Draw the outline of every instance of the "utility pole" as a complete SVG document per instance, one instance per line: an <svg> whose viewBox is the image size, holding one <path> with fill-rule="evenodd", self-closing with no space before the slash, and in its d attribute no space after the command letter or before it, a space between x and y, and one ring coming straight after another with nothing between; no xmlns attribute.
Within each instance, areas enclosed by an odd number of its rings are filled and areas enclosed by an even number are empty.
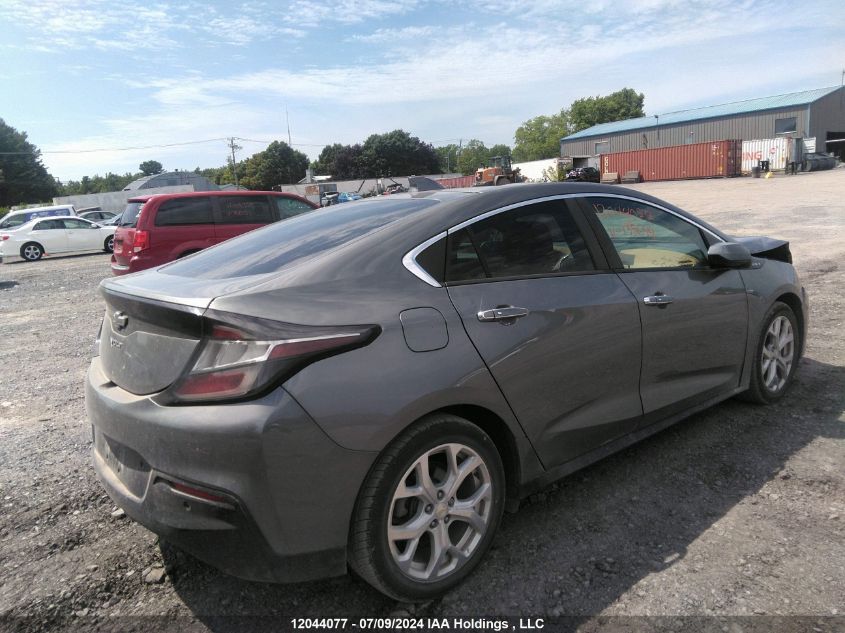
<svg viewBox="0 0 845 633"><path fill-rule="evenodd" d="M292 147L290 128L288 112L287 104L285 102L285 109L286 119L288 138L288 145Z"/></svg>
<svg viewBox="0 0 845 633"><path fill-rule="evenodd" d="M235 137L230 137L228 145L231 149L231 153L232 169L234 177L236 190L239 189L237 172L236 167L236 163L235 152L243 148L235 143Z"/></svg>

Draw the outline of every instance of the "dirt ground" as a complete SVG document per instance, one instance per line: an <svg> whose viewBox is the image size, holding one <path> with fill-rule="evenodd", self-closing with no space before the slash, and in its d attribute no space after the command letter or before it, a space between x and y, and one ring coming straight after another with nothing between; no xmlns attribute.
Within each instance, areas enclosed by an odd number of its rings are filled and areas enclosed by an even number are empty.
<svg viewBox="0 0 845 633"><path fill-rule="evenodd" d="M262 621L230 616L345 617L399 615L444 616L577 617L562 621L589 631L608 621L632 632L662 621L663 630L699 630L716 621L723 631L751 630L845 630L845 310L842 294L845 289L845 169L794 176L643 184L635 187L679 205L731 234L787 237L811 302L810 339L793 388L780 404L766 408L730 400L578 473L528 500L516 514L506 515L494 548L474 575L439 601L406 606L387 599L352 576L299 585L273 585L244 582L227 576L174 549L134 522L113 514L115 508L94 477L90 456L90 428L84 416L83 381L104 307L95 287L110 272L105 254L0 266L0 630L157 630L177 624L183 630L252 630ZM671 616L675 619L617 617L598 621L597 616Z"/></svg>

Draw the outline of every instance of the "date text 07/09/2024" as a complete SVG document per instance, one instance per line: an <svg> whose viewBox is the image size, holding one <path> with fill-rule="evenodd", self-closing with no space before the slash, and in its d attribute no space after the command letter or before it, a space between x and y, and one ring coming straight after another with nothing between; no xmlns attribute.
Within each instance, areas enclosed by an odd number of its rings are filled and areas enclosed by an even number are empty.
<svg viewBox="0 0 845 633"><path fill-rule="evenodd" d="M517 623L504 619L466 618L391 618L291 618L290 623L294 630L336 630L355 629L362 630L457 631L472 631L485 630L496 631L519 630L542 630L546 624L542 618L520 618Z"/></svg>

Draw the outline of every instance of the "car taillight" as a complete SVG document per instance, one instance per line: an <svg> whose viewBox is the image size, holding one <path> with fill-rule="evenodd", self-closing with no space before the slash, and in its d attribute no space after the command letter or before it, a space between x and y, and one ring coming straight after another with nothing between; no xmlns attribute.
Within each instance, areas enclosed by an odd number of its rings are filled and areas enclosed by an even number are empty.
<svg viewBox="0 0 845 633"><path fill-rule="evenodd" d="M150 247L150 240L149 231L137 230L134 232L133 247L133 252L137 253L142 251Z"/></svg>
<svg viewBox="0 0 845 633"><path fill-rule="evenodd" d="M176 403L191 403L207 401L234 400L258 395L273 388L309 364L321 359L367 345L380 333L379 326L342 326L335 328L301 326L230 315L240 323L232 325L207 318L205 328L208 334L192 367L165 395L165 400ZM242 327L245 321L249 329Z"/></svg>
<svg viewBox="0 0 845 633"><path fill-rule="evenodd" d="M0 234L0 240L4 241L10 239L10 236L6 234L2 234L1 236Z"/></svg>

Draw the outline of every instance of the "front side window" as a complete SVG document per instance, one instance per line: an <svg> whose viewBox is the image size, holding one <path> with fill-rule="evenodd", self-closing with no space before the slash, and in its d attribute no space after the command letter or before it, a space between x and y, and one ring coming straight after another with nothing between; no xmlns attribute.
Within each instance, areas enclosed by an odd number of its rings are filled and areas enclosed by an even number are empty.
<svg viewBox="0 0 845 633"><path fill-rule="evenodd" d="M267 224L275 220L266 196L224 196L218 198L220 213L220 223L227 224Z"/></svg>
<svg viewBox="0 0 845 633"><path fill-rule="evenodd" d="M475 223L450 235L447 253L447 281L453 282L483 279L545 275L595 270L595 266L581 234L565 203L559 199L525 206L498 214Z"/></svg>
<svg viewBox="0 0 845 633"><path fill-rule="evenodd" d="M609 237L625 269L674 268L688 268L705 265L707 260L707 247L699 229L680 217L643 202L620 198L590 197L586 201L590 209L596 216Z"/></svg>
<svg viewBox="0 0 845 633"><path fill-rule="evenodd" d="M274 196L275 201L280 219L285 219L313 210L313 207L301 200L294 198L290 198L279 196Z"/></svg>
<svg viewBox="0 0 845 633"><path fill-rule="evenodd" d="M207 224L213 224L212 206L210 197L197 197L195 198L179 198L168 200L162 203L156 214L155 225L160 226Z"/></svg>

